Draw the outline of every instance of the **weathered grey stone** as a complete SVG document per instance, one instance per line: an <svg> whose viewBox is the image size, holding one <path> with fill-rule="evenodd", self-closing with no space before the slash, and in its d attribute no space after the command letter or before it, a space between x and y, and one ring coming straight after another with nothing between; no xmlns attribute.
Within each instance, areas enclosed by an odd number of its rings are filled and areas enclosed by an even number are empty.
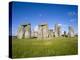
<svg viewBox="0 0 80 60"><path fill-rule="evenodd" d="M61 26L57 24L55 24L55 37L61 36Z"/></svg>
<svg viewBox="0 0 80 60"><path fill-rule="evenodd" d="M25 30L24 29L25 34L24 32L24 38L31 38L31 24L25 24L27 25L23 25Z"/></svg>
<svg viewBox="0 0 80 60"><path fill-rule="evenodd" d="M38 35L38 39L44 38L42 39L48 38L48 25L46 24L41 24L40 26L39 24Z"/></svg>
<svg viewBox="0 0 80 60"><path fill-rule="evenodd" d="M38 36L38 31L32 31L31 35L33 35L31 36L37 38Z"/></svg>
<svg viewBox="0 0 80 60"><path fill-rule="evenodd" d="M18 29L17 36L18 39L27 38L35 37L39 39L45 39L45 40L49 38L53 38L55 36L56 37L60 37L61 35L61 25L59 24L55 24L54 32L53 29L48 29L48 24L44 23L45 24L41 24L36 27L38 28L36 28L31 31L31 24L28 24L20 25ZM74 37L75 36L73 27L71 26L69 26L68 36L70 37ZM66 31L64 31L62 36L67 36Z"/></svg>
<svg viewBox="0 0 80 60"><path fill-rule="evenodd" d="M31 25L29 24L24 24L26 25L21 25L18 30L17 38L21 39L24 38L31 38Z"/></svg>
<svg viewBox="0 0 80 60"><path fill-rule="evenodd" d="M68 35L70 37L74 37L74 30L72 26L69 26L69 30Z"/></svg>
<svg viewBox="0 0 80 60"><path fill-rule="evenodd" d="M67 33L66 35L66 31L64 31L63 36L66 37Z"/></svg>
<svg viewBox="0 0 80 60"><path fill-rule="evenodd" d="M23 33L24 35L23 30L23 26L19 26L17 33L17 37L18 39L22 39L23 37Z"/></svg>
<svg viewBox="0 0 80 60"><path fill-rule="evenodd" d="M49 38L53 38L53 29L50 29L49 32L48 38L49 36Z"/></svg>

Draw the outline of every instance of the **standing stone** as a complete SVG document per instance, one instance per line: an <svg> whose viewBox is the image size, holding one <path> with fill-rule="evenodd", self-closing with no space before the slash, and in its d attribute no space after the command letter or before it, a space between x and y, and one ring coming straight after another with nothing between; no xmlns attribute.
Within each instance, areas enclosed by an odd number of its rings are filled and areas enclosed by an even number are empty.
<svg viewBox="0 0 80 60"><path fill-rule="evenodd" d="M38 36L38 32L33 30L32 33L31 33L33 38L37 38Z"/></svg>
<svg viewBox="0 0 80 60"><path fill-rule="evenodd" d="M50 28L48 37L51 38L54 36L53 33L53 29L51 29Z"/></svg>
<svg viewBox="0 0 80 60"><path fill-rule="evenodd" d="M64 35L62 36L66 37L66 31L64 31Z"/></svg>
<svg viewBox="0 0 80 60"><path fill-rule="evenodd" d="M38 37L38 32L36 31L34 31L34 37L38 38L36 37Z"/></svg>
<svg viewBox="0 0 80 60"><path fill-rule="evenodd" d="M68 35L70 37L74 37L74 30L72 26L69 26L69 30Z"/></svg>
<svg viewBox="0 0 80 60"><path fill-rule="evenodd" d="M55 24L55 37L58 37L58 30L57 32L58 28L57 30L58 26L59 25Z"/></svg>
<svg viewBox="0 0 80 60"><path fill-rule="evenodd" d="M31 24L25 24L27 25L23 25L25 30L23 31L25 31L24 36L24 38L31 38Z"/></svg>
<svg viewBox="0 0 80 60"><path fill-rule="evenodd" d="M17 34L17 38L20 39L24 38L23 37L23 33L24 35L23 30L23 26L19 26Z"/></svg>
<svg viewBox="0 0 80 60"><path fill-rule="evenodd" d="M18 30L17 38L21 39L24 38L30 38L31 36L31 25L29 24L24 24L26 25L21 25Z"/></svg>
<svg viewBox="0 0 80 60"><path fill-rule="evenodd" d="M41 24L40 26L39 24L38 35L38 39L43 39L48 38L48 25L46 24Z"/></svg>
<svg viewBox="0 0 80 60"><path fill-rule="evenodd" d="M57 24L55 24L55 37L61 36L61 26Z"/></svg>

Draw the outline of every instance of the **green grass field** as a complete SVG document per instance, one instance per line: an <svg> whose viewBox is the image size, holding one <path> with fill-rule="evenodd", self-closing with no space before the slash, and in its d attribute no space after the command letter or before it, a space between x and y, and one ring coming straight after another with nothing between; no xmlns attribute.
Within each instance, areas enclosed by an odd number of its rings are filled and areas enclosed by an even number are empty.
<svg viewBox="0 0 80 60"><path fill-rule="evenodd" d="M73 55L78 54L78 38L76 37L71 38L69 37L60 37L56 38L54 37L53 39L47 40L37 40L36 38L32 39L13 39L12 42L12 57L15 58L20 58L35 57L50 56L54 56L67 55Z"/></svg>

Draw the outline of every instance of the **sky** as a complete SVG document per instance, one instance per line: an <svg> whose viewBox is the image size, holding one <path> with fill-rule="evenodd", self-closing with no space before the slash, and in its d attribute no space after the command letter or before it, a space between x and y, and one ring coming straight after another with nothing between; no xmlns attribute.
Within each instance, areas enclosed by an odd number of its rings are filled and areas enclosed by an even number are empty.
<svg viewBox="0 0 80 60"><path fill-rule="evenodd" d="M31 25L31 29L36 29L36 28L39 24L46 23L48 24L49 29L54 29L55 24L57 24L61 25L61 31L63 32L64 31L68 32L68 29L69 25L73 25L72 26L74 29L75 33L79 32L77 31L78 29L78 7L75 5L67 5L53 4L39 3L24 2L13 2L12 5L12 35L15 36L18 30L18 27L22 24L30 23Z"/></svg>

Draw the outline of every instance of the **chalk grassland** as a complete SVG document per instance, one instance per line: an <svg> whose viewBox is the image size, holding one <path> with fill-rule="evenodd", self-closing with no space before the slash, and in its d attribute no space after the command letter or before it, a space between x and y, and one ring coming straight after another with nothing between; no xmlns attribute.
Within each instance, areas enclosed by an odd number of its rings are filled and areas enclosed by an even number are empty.
<svg viewBox="0 0 80 60"><path fill-rule="evenodd" d="M78 54L78 38L76 37L71 38L69 37L60 37L56 38L54 37L53 39L47 40L37 40L36 38L32 39L13 39L12 42L12 57L15 58L21 58L34 57L38 57L49 56L53 56L68 55L73 55Z"/></svg>

